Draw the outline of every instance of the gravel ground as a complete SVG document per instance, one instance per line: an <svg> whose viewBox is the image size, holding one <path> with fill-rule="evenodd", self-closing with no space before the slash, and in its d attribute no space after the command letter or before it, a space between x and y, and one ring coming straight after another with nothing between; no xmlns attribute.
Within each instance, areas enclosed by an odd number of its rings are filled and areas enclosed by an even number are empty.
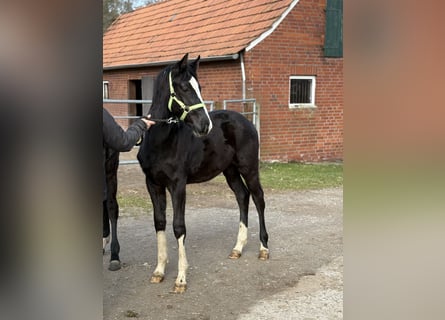
<svg viewBox="0 0 445 320"><path fill-rule="evenodd" d="M303 320L334 320L343 319L343 257L337 257L330 263L320 268L314 276L305 276L300 279L295 287L290 288L260 301L249 309L247 313L240 316L238 320L288 319Z"/></svg>
<svg viewBox="0 0 445 320"><path fill-rule="evenodd" d="M149 279L156 265L156 242L152 212L146 212L140 208L122 208L119 223L119 235L123 268L115 272L108 271L109 251L103 257L104 292L103 309L104 319L126 319L133 317L140 319L188 319L192 320L223 319L239 320L262 319L290 319L303 320L322 319L331 320L342 319L343 283L343 222L343 194L341 188L317 190L280 192L272 190L265 190L266 211L266 223L269 234L270 260L264 262L257 259L259 246L257 214L252 203L250 208L248 242L241 258L234 261L227 258L236 240L239 215L235 198L229 188L219 183L210 182L188 186L186 212L187 236L186 242L187 256L190 266L188 272L188 288L185 294L171 294L177 270L177 246L171 227L172 214L170 202L167 211L167 236L170 262L167 267L165 280L159 284L150 284ZM144 184L143 174L137 165L126 165L119 168L119 193L140 194L148 197Z"/></svg>

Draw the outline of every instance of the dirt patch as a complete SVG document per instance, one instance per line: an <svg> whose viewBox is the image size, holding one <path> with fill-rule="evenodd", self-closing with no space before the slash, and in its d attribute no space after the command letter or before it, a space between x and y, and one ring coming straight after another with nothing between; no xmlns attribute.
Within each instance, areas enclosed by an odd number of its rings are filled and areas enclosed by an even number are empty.
<svg viewBox="0 0 445 320"><path fill-rule="evenodd" d="M342 285L342 192L340 188L298 192L273 192L265 189L266 211L266 223L270 239L269 243L271 256L269 261L259 261L257 257L260 244L256 211L252 203L250 208L248 242L240 259L235 261L226 259L236 241L239 215L235 197L228 187L220 183L208 182L201 184L188 186L187 193L186 217L187 233L186 246L189 265L187 293L181 295L171 294L177 270L177 246L171 227L172 216L171 209L167 210L168 218L167 235L168 239L169 261L164 282L160 284L150 284L149 279L156 265L156 241L151 209L148 213L138 208L123 208L119 222L119 235L123 268L115 272L108 272L109 250L103 258L104 273L104 319L127 319L131 317L144 319L341 319ZM119 168L119 192L148 196L144 182L144 176L138 165L126 165ZM310 309L317 305L317 300L322 306L312 310L323 310L321 316Z"/></svg>

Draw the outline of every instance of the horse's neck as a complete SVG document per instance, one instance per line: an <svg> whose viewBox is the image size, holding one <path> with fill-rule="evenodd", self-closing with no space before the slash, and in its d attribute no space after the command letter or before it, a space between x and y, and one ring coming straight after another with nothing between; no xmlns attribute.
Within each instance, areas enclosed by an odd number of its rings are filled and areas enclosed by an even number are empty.
<svg viewBox="0 0 445 320"><path fill-rule="evenodd" d="M166 146L171 146L177 143L178 138L178 129L184 124L180 122L174 123L169 123L165 121L173 116L167 112L161 112L163 111L158 109L152 114L151 118L160 120L155 127L156 129L152 132L156 136L155 143L162 144ZM164 109L167 109L166 105Z"/></svg>
<svg viewBox="0 0 445 320"><path fill-rule="evenodd" d="M171 116L169 116L168 105L168 96L167 98L159 99L155 99L154 97L153 101L152 106L150 110L151 117L154 119L167 119Z"/></svg>
<svg viewBox="0 0 445 320"><path fill-rule="evenodd" d="M178 134L177 134L179 123L170 123L161 122L156 125L150 129L152 138L150 143L160 146L164 148L170 147L174 147L178 142Z"/></svg>
<svg viewBox="0 0 445 320"><path fill-rule="evenodd" d="M158 94L153 97L153 101L152 106L150 112L152 120L153 119L165 120L170 118L172 116L168 110L169 94L165 92L162 88L156 88L154 92L163 92L163 94ZM177 126L180 124L171 124L164 122L160 122L153 128L154 130L152 132L155 138L151 142L160 145L167 145L177 141L175 136L177 131Z"/></svg>

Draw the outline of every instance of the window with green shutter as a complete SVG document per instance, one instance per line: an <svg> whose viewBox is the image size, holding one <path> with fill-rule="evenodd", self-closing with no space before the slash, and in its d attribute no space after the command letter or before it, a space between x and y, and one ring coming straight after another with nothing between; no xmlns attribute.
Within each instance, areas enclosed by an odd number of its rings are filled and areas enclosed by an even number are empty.
<svg viewBox="0 0 445 320"><path fill-rule="evenodd" d="M325 36L324 55L327 57L343 57L343 0L327 0L326 17L326 29Z"/></svg>

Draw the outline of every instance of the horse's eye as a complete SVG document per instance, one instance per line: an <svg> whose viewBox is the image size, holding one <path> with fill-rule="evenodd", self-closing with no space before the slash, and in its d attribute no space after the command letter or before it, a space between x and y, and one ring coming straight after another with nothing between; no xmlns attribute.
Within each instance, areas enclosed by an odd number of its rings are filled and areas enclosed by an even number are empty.
<svg viewBox="0 0 445 320"><path fill-rule="evenodd" d="M186 83L181 83L180 86L183 91L188 91L188 87Z"/></svg>

